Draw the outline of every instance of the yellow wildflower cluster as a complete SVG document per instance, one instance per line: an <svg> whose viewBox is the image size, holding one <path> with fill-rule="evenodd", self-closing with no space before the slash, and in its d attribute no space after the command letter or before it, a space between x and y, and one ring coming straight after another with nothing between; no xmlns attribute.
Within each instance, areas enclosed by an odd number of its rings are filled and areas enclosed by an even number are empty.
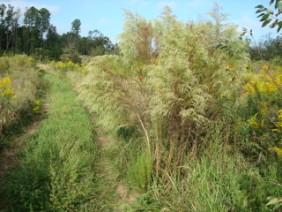
<svg viewBox="0 0 282 212"><path fill-rule="evenodd" d="M264 93L272 93L274 92L278 89L282 89L282 68L281 66L269 65L262 65L259 73L249 73L247 78L251 79L247 82L247 83L245 87L246 92L249 93L253 94L257 92Z"/></svg>
<svg viewBox="0 0 282 212"><path fill-rule="evenodd" d="M57 62L55 66L56 66L56 69L66 72L69 71L79 71L81 68L81 66L77 64L72 62L73 61L64 62L61 61Z"/></svg>
<svg viewBox="0 0 282 212"><path fill-rule="evenodd" d="M274 152L280 157L282 157L282 148L276 147L272 147L274 148L270 148L269 150Z"/></svg>
<svg viewBox="0 0 282 212"><path fill-rule="evenodd" d="M245 92L245 96L253 99L254 106L250 105L256 111L246 122L255 130L259 133L261 133L271 137L271 139L279 137L282 132L282 110L280 104L281 100L282 84L282 66L272 65L274 64L268 64L265 62L259 62L254 64L254 69L246 74L243 79L246 83L244 88ZM276 145L278 140L276 138Z"/></svg>
<svg viewBox="0 0 282 212"><path fill-rule="evenodd" d="M15 93L11 88L11 83L12 81L10 77L7 77L0 79L0 97L12 97L16 94Z"/></svg>
<svg viewBox="0 0 282 212"><path fill-rule="evenodd" d="M270 115L270 112L277 115L277 109L272 102L281 94L282 88L282 68L281 66L262 64L255 64L259 70L258 74L254 72L250 72L245 76L247 81L245 87L246 95L259 96L257 104L259 109L258 113L253 116L246 121L254 128L258 129L259 128L265 128L263 127L270 128L265 125L265 121L266 117ZM277 125L282 125L282 120L278 119ZM282 113L279 112L281 118L282 117Z"/></svg>
<svg viewBox="0 0 282 212"><path fill-rule="evenodd" d="M257 114L255 114L255 115L248 119L247 122L249 124L254 128L257 129L261 126L260 125L258 122L257 118Z"/></svg>
<svg viewBox="0 0 282 212"><path fill-rule="evenodd" d="M249 74L249 78L250 78L249 82L246 84L245 89L247 93L249 93L253 94L257 92L266 93L271 93L277 91L277 89L281 89L282 87L282 68L276 66L270 69L265 67L267 66L263 66L260 73L256 74L253 73Z"/></svg>
<svg viewBox="0 0 282 212"><path fill-rule="evenodd" d="M258 106L259 106L259 113L260 114L257 113L248 119L247 122L250 125L255 129L264 128L268 128L268 127L265 122L266 117L269 115L269 110L267 102L263 101L261 101ZM259 115L259 117L257 116Z"/></svg>
<svg viewBox="0 0 282 212"><path fill-rule="evenodd" d="M281 108L278 112L278 119L277 126L282 129L282 110Z"/></svg>
<svg viewBox="0 0 282 212"><path fill-rule="evenodd" d="M40 109L40 104L41 104L40 100L34 100L33 102L34 106L32 110L34 113L38 113Z"/></svg>
<svg viewBox="0 0 282 212"><path fill-rule="evenodd" d="M248 119L247 122L252 128L257 129L262 129L262 128L271 130L273 132L277 133L282 132L282 110L281 108L278 112L278 116L274 119L277 120L273 122L273 125L269 125L269 122L267 125L266 120L268 116L269 118L269 115L263 106L260 105L259 109L259 113L257 113ZM265 103L264 101L263 103Z"/></svg>
<svg viewBox="0 0 282 212"><path fill-rule="evenodd" d="M269 148L269 150L275 152L279 157L282 156L282 150L279 142L282 141L278 138L282 136L282 109L280 105L281 98L282 84L282 67L280 66L264 64L255 64L255 65L259 71L250 72L245 76L247 81L245 88L245 95L255 99L255 107L257 112L246 121L255 131L260 132L258 138L262 138L269 137L276 138L273 144L269 144L274 147Z"/></svg>

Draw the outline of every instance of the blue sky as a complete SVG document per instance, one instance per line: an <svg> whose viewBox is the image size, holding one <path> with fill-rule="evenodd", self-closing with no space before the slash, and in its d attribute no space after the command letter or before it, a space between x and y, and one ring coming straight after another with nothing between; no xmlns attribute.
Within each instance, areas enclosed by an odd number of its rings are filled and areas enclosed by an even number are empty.
<svg viewBox="0 0 282 212"><path fill-rule="evenodd" d="M137 13L148 20L155 19L161 14L162 8L166 5L170 6L177 17L180 21L200 20L207 19L207 12L211 10L215 2L219 4L223 8L222 12L229 14L228 21L237 24L239 30L243 27L253 30L254 35L257 40L271 32L274 37L277 35L275 30L271 30L267 27L261 29L261 24L256 17L255 10L256 5L261 4L268 6L269 0L190 0L133 0L1 0L1 3L10 4L21 9L23 14L26 7L34 6L39 9L43 7L48 9L51 14L51 23L57 27L57 31L61 34L70 31L71 23L74 19L81 19L81 35L86 36L90 30L97 29L114 42L118 42L118 35L123 31L124 13L124 9L136 13Z"/></svg>

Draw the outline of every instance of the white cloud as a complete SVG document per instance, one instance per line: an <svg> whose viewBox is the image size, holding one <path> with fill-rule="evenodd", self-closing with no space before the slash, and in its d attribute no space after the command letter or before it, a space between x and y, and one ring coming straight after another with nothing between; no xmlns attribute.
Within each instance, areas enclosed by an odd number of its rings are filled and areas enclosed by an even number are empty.
<svg viewBox="0 0 282 212"><path fill-rule="evenodd" d="M55 5L40 4L35 2L36 1L24 0L3 0L2 3L7 5L8 4L9 4L15 7L15 8L19 8L22 12L24 12L26 8L34 6L35 7L39 9L44 8L46 8L51 14L58 13L60 11L60 7Z"/></svg>

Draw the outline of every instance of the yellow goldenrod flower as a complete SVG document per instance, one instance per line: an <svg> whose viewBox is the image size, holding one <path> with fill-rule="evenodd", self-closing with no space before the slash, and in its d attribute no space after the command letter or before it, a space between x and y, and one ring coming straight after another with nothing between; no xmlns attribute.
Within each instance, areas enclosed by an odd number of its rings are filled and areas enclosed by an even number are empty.
<svg viewBox="0 0 282 212"><path fill-rule="evenodd" d="M247 120L247 123L251 125L253 128L258 129L259 127L259 125L257 121L257 114L255 114L255 115L251 117L251 118Z"/></svg>
<svg viewBox="0 0 282 212"><path fill-rule="evenodd" d="M281 108L278 112L278 122L276 123L278 127L282 129L282 110Z"/></svg>
<svg viewBox="0 0 282 212"><path fill-rule="evenodd" d="M274 152L280 157L282 157L282 148L276 147L272 147L274 148L270 148L269 150Z"/></svg>

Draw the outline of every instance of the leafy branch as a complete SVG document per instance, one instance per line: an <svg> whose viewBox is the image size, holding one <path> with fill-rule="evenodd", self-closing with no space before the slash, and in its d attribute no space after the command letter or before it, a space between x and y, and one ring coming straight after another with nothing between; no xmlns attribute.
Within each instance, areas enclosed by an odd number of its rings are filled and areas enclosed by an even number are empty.
<svg viewBox="0 0 282 212"><path fill-rule="evenodd" d="M272 28L276 28L277 26L277 32L279 32L281 30L282 26L282 21L279 17L282 13L282 1L280 0L270 0L270 5L274 4L275 11L272 10L262 5L258 5L254 8L257 8L256 13L260 15L257 16L257 18L260 18L260 22L262 22L262 27L264 27L268 25Z"/></svg>

